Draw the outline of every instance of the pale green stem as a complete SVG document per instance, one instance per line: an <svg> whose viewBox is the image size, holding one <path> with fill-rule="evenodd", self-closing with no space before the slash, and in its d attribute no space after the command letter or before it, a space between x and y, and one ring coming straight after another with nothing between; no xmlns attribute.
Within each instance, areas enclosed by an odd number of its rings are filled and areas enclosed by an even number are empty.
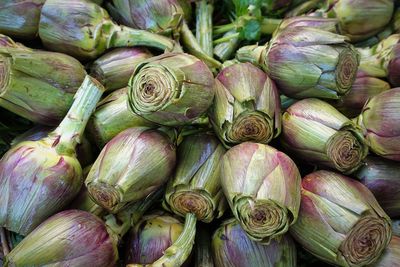
<svg viewBox="0 0 400 267"><path fill-rule="evenodd" d="M208 56L213 57L213 42L212 44L213 36L213 22L212 24L213 5L207 0L201 0L196 3L196 38L201 47Z"/></svg>

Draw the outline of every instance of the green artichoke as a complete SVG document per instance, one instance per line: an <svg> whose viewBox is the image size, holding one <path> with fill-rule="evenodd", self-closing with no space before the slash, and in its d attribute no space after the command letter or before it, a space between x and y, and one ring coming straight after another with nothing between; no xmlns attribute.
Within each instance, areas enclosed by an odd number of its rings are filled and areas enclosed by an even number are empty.
<svg viewBox="0 0 400 267"><path fill-rule="evenodd" d="M398 163L375 156L368 156L364 161L364 165L353 175L356 177L372 192L382 208L391 217L396 217L400 216L400 167Z"/></svg>
<svg viewBox="0 0 400 267"><path fill-rule="evenodd" d="M264 46L245 46L238 50L237 57L240 61L249 61L262 66L272 80L274 80L282 93L289 97L300 99L314 97L332 99L338 99L349 91L355 79L359 63L359 57L357 52L351 45L346 43L346 37L319 28L315 28L308 26L295 26L291 27L287 27L275 34L271 41Z"/></svg>
<svg viewBox="0 0 400 267"><path fill-rule="evenodd" d="M400 88L395 88L381 93L369 99L357 120L359 125L365 130L365 136L371 150L376 154L385 158L393 160L400 161Z"/></svg>
<svg viewBox="0 0 400 267"><path fill-rule="evenodd" d="M156 190L164 184L172 173L175 166L176 158L175 146L167 136L162 132L141 127L126 129L117 135L105 145L90 171L85 183L92 198L95 202L110 212L115 213L119 211L129 203L137 202Z"/></svg>
<svg viewBox="0 0 400 267"><path fill-rule="evenodd" d="M114 266L118 260L117 240L108 230L103 221L96 216L85 211L73 210L66 210L55 215L46 220L20 242L6 257L4 267L19 266L70 266L79 267L94 266L103 267Z"/></svg>
<svg viewBox="0 0 400 267"><path fill-rule="evenodd" d="M343 96L339 100L331 101L331 104L347 117L352 118L356 117L360 114L365 103L372 97L390 89L391 87L389 83L381 79L366 75L362 71L358 71L357 77L352 86L352 87L347 95Z"/></svg>
<svg viewBox="0 0 400 267"><path fill-rule="evenodd" d="M307 250L323 261L337 266L352 267L371 266L380 256L391 240L392 232L390 219L381 208L371 192L359 182L337 173L326 171L317 171L304 177L302 181L301 205L298 220L290 229L292 236Z"/></svg>
<svg viewBox="0 0 400 267"><path fill-rule="evenodd" d="M67 55L59 53L28 49L21 46L15 47L0 47L0 106L18 115L34 122L46 125L57 125L66 114L72 103L74 95L85 78L86 73L84 67L75 59Z"/></svg>
<svg viewBox="0 0 400 267"><path fill-rule="evenodd" d="M77 159L75 149L81 138L87 122L103 92L105 88L90 76L87 76L76 94L75 100L68 113L59 126L45 137L37 141L24 141L12 147L3 157L0 162L0 226L22 235L28 234L45 219L66 207L69 203L78 193L83 182L81 165Z"/></svg>
<svg viewBox="0 0 400 267"><path fill-rule="evenodd" d="M162 125L171 126L177 126L191 123L205 113L212 103L214 96L214 81L212 73L206 65L200 60L195 57L188 54L178 53L168 53L155 57L151 58L138 66L135 71L130 81L128 94L130 107L133 112L149 120Z"/></svg>
<svg viewBox="0 0 400 267"><path fill-rule="evenodd" d="M111 19L106 11L98 5L87 0L71 0L67 2L63 0L47 0L43 6L40 18L39 31L39 35L45 47L51 50L66 53L82 60L87 60L96 58L108 49L116 47L139 46L147 46L157 48L163 50L170 50L179 49L178 45L169 38L141 30L132 29L124 26L116 25Z"/></svg>
<svg viewBox="0 0 400 267"><path fill-rule="evenodd" d="M6 34L14 38L25 39L33 39L37 36L38 32L39 19L40 17L42 7L46 0L2 0L0 4L0 33Z"/></svg>
<svg viewBox="0 0 400 267"><path fill-rule="evenodd" d="M90 74L94 77L105 86L107 91L113 91L117 89L123 88L127 86L130 78L132 75L136 66L146 59L151 57L152 55L147 49L134 47L132 48L118 48L110 52L105 54L97 59L91 64L90 69Z"/></svg>
<svg viewBox="0 0 400 267"><path fill-rule="evenodd" d="M273 239L269 245L263 245L250 239L237 221L233 219L225 221L215 232L212 238L212 249L215 265L217 267L260 267L269 266L296 267L296 247L293 241L289 235L284 235L278 239Z"/></svg>
<svg viewBox="0 0 400 267"><path fill-rule="evenodd" d="M202 60L211 67L219 67L221 63L212 58L212 54L208 54L197 41L187 24L190 20L191 14L191 5L190 1L184 0L112 0L112 4L107 5L110 11L111 15L123 24L131 27L149 31L155 33L166 35L180 39L183 44L190 53Z"/></svg>
<svg viewBox="0 0 400 267"><path fill-rule="evenodd" d="M220 182L220 161L226 150L213 135L202 133L186 136L179 146L177 152L177 156L178 162L176 167L174 176L169 180L165 194L166 206L176 214L184 216L188 213L194 213L199 221L210 222L216 217L220 217L224 211L224 198Z"/></svg>
<svg viewBox="0 0 400 267"><path fill-rule="evenodd" d="M265 144L269 142L280 133L281 127L281 122L280 103L278 91L273 81L261 70L249 63L238 63L225 68L217 75L215 82L215 88L216 94L213 105L210 111L210 118L214 128L220 139L227 147L247 141L251 141Z"/></svg>
<svg viewBox="0 0 400 267"><path fill-rule="evenodd" d="M339 27L341 34L349 37L352 42L362 40L372 36L384 29L384 28L391 20L394 9L394 0L336 0L328 12L328 16L337 18L339 22Z"/></svg>
<svg viewBox="0 0 400 267"><path fill-rule="evenodd" d="M152 263L163 256L165 250L175 242L183 231L183 223L170 215L157 212L145 216L133 227L129 234L125 254L125 264L132 264L136 263L143 264L148 264Z"/></svg>
<svg viewBox="0 0 400 267"><path fill-rule="evenodd" d="M130 110L128 106L128 87L123 88L113 92L100 101L88 124L88 131L92 137L93 141L101 148L105 146L105 144L118 134L126 129L134 127L143 127L156 128L155 124L137 115Z"/></svg>
<svg viewBox="0 0 400 267"><path fill-rule="evenodd" d="M240 223L243 229L252 240L258 241L267 244L275 237L282 236L297 219L300 202L300 190L301 176L294 162L287 156L283 153L267 145L245 142L230 149L223 157L221 171L221 181L224 192L233 213L236 218Z"/></svg>
<svg viewBox="0 0 400 267"><path fill-rule="evenodd" d="M356 170L362 163L368 152L368 147L364 139L362 131L350 120L329 104L321 100L313 98L309 98L297 102L288 108L283 115L282 122L282 141L285 148L299 158L312 164L336 169L344 173L350 173Z"/></svg>

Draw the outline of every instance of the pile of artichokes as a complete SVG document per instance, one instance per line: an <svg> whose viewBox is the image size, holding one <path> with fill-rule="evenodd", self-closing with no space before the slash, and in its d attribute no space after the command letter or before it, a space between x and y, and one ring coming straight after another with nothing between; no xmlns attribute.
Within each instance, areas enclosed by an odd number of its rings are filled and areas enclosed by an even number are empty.
<svg viewBox="0 0 400 267"><path fill-rule="evenodd" d="M187 267L293 267L297 266L388 267L400 266L400 2L393 0L26 0L0 0L0 267L68 266Z"/></svg>

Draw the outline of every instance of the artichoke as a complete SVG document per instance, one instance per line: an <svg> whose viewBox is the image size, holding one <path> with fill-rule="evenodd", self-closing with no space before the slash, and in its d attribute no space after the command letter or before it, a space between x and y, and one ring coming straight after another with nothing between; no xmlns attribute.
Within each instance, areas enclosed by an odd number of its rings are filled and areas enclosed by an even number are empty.
<svg viewBox="0 0 400 267"><path fill-rule="evenodd" d="M128 106L128 87L123 88L113 92L100 101L88 124L88 131L92 137L93 141L101 148L114 137L121 132L129 128L136 127L145 127L154 128L155 124L137 115L131 111Z"/></svg>
<svg viewBox="0 0 400 267"><path fill-rule="evenodd" d="M162 186L167 180L175 167L176 157L175 147L169 138L162 132L141 127L136 128L130 128L123 131L106 144L94 164L89 173L85 183L92 198L95 202L110 212L115 213L130 203L139 201Z"/></svg>
<svg viewBox="0 0 400 267"><path fill-rule="evenodd" d="M130 107L133 112L147 119L156 123L168 126L176 126L188 124L198 118L205 113L211 104L214 97L214 82L212 73L206 65L200 60L195 57L188 54L178 53L169 53L151 58L138 66L135 71L130 81L128 94Z"/></svg>
<svg viewBox="0 0 400 267"><path fill-rule="evenodd" d="M392 233L390 219L381 208L373 195L366 187L359 182L337 173L326 171L317 171L304 177L302 182L301 205L298 220L289 230L292 235L305 249L326 262L339 266L368 266L376 261L390 242Z"/></svg>
<svg viewBox="0 0 400 267"><path fill-rule="evenodd" d="M0 4L0 33L6 34L15 38L24 39L33 39L37 36L38 32L39 19L40 17L42 7L46 0L2 0Z"/></svg>
<svg viewBox="0 0 400 267"><path fill-rule="evenodd" d="M27 119L40 124L49 125L57 125L66 114L72 103L74 95L85 78L86 73L84 67L75 59L69 56L58 53L28 49L18 45L15 47L0 47L0 106Z"/></svg>
<svg viewBox="0 0 400 267"><path fill-rule="evenodd" d="M279 95L276 87L273 81L261 70L250 63L238 63L225 68L216 76L215 85L216 94L213 105L210 111L210 118L214 128L220 139L227 147L247 141L251 141L265 144L269 142L280 133L281 127L281 119Z"/></svg>
<svg viewBox="0 0 400 267"><path fill-rule="evenodd" d="M386 25L390 22L394 9L394 0L336 0L328 12L328 16L337 18L339 22L339 27L341 34L349 37L352 42L366 39L383 30Z"/></svg>
<svg viewBox="0 0 400 267"><path fill-rule="evenodd" d="M90 74L94 77L105 86L107 91L113 91L127 86L130 78L132 75L136 66L146 59L151 57L152 55L147 49L134 47L132 48L118 48L110 52L105 54L99 58L94 61L90 68Z"/></svg>
<svg viewBox="0 0 400 267"><path fill-rule="evenodd" d="M369 156L364 161L364 165L353 175L356 177L372 192L382 208L391 217L396 217L400 216L400 166L396 162L384 159L374 156Z"/></svg>
<svg viewBox="0 0 400 267"><path fill-rule="evenodd" d="M186 23L190 20L191 12L191 8L190 1L184 0L112 0L113 4L108 4L111 14L125 25L127 25L131 27L149 31L153 33L157 33L174 37L181 37L180 39L190 53L203 60L205 63L211 67L219 67L220 62L212 58L212 54L210 55L205 52L200 45Z"/></svg>
<svg viewBox="0 0 400 267"><path fill-rule="evenodd" d="M282 122L282 141L285 148L296 156L310 163L336 169L344 173L350 173L356 170L362 163L368 152L368 147L363 137L362 131L351 121L329 104L321 100L313 98L309 98L297 102L288 108L283 115Z"/></svg>
<svg viewBox="0 0 400 267"><path fill-rule="evenodd" d="M396 236L393 236L391 241L381 257L374 266L375 267L392 267L398 265L400 261L400 237Z"/></svg>
<svg viewBox="0 0 400 267"><path fill-rule="evenodd" d="M251 239L257 241L267 244L274 238L282 235L288 231L289 226L296 222L300 203L300 190L301 176L294 162L287 156L283 153L267 145L245 142L230 149L223 157L221 171L221 181L224 192L233 213L236 218L240 223L243 229Z"/></svg>
<svg viewBox="0 0 400 267"><path fill-rule="evenodd" d="M45 219L64 208L74 197L79 191L83 182L82 175L82 168L76 157L75 149L81 138L87 122L104 90L103 86L89 76L87 76L76 94L75 100L68 113L59 126L45 137L37 141L24 141L12 147L3 157L0 162L0 225L12 231L22 235L26 235Z"/></svg>
<svg viewBox="0 0 400 267"><path fill-rule="evenodd" d="M278 239L273 239L269 245L263 245L248 238L245 231L240 226L236 220L233 219L225 221L215 232L212 238L212 249L215 265L217 267L260 267L269 266L296 267L296 247L293 241L289 235L284 235Z"/></svg>
<svg viewBox="0 0 400 267"><path fill-rule="evenodd" d="M350 89L355 79L359 63L359 57L357 51L350 45L345 42L345 37L322 29L305 26L291 26L279 31L267 45L263 46L245 46L238 50L237 57L240 61L249 61L262 66L272 80L274 80L282 93L289 97L301 99L312 97L332 99L337 99L346 94Z"/></svg>
<svg viewBox="0 0 400 267"><path fill-rule="evenodd" d="M210 222L216 217L220 217L224 212L222 203L224 202L224 198L220 182L220 161L226 150L213 135L202 133L186 136L178 147L177 155L178 163L173 177L169 180L166 191L165 197L166 203L164 204L176 214L183 216L188 213L194 213L198 219L206 222Z"/></svg>
<svg viewBox="0 0 400 267"><path fill-rule="evenodd" d="M365 136L371 150L378 155L388 159L400 161L400 88L396 88L381 93L369 99L369 100L365 105L357 120L358 124L365 130Z"/></svg>
<svg viewBox="0 0 400 267"><path fill-rule="evenodd" d="M6 257L4 267L19 266L70 266L79 267L94 266L103 267L114 266L118 258L117 241L111 232L109 232L103 221L96 216L84 211L74 210L66 210L55 215L46 220L20 242Z"/></svg>
<svg viewBox="0 0 400 267"><path fill-rule="evenodd" d="M152 263L163 256L165 250L175 242L183 231L183 224L177 219L169 215L158 212L146 215L136 224L129 233L125 256L125 264L132 264L136 263L143 264L148 264Z"/></svg>
<svg viewBox="0 0 400 267"><path fill-rule="evenodd" d="M42 9L39 26L39 35L45 47L51 50L65 53L82 60L87 60L96 58L108 49L115 47L138 46L147 46L157 48L163 50L171 50L178 49L175 42L168 38L142 30L133 29L123 26L116 25L111 19L106 11L98 5L87 0L71 0L67 2L63 0L47 0Z"/></svg>
<svg viewBox="0 0 400 267"><path fill-rule="evenodd" d="M361 112L364 105L368 100L370 98L381 93L390 89L391 87L389 83L381 79L366 75L361 71L359 71L356 79L351 89L348 94L344 96L340 99L332 102L331 104L347 117L352 118L358 116Z"/></svg>

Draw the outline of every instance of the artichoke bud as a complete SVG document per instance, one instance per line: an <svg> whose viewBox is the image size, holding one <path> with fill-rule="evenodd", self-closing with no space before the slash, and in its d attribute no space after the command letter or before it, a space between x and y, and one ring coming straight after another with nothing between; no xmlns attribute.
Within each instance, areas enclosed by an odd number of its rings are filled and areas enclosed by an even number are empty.
<svg viewBox="0 0 400 267"><path fill-rule="evenodd" d="M258 241L267 244L274 238L282 235L288 231L289 226L296 222L300 203L300 190L301 176L294 162L285 154L267 145L245 142L230 149L223 157L221 171L221 181L224 192L233 213L236 218L240 223L243 229L252 240Z"/></svg>
<svg viewBox="0 0 400 267"><path fill-rule="evenodd" d="M347 117L353 118L359 115L368 99L372 97L390 89L391 87L389 83L381 79L366 75L364 75L362 71L359 71L355 80L349 93L342 97L338 100L331 101L331 104Z"/></svg>
<svg viewBox="0 0 400 267"><path fill-rule="evenodd" d="M292 236L308 251L320 259L336 266L369 266L377 260L391 240L392 232L390 219L381 208L371 192L359 182L337 173L326 171L317 171L304 177L302 181L301 205L298 220L290 229Z"/></svg>
<svg viewBox="0 0 400 267"><path fill-rule="evenodd" d="M118 258L117 242L108 232L104 222L96 216L88 212L76 210L65 210L51 217L42 223L32 232L27 236L6 256L5 267L9 266L53 266L51 265L80 267L93 266L114 266Z"/></svg>
<svg viewBox="0 0 400 267"><path fill-rule="evenodd" d="M374 35L384 29L386 25L390 22L394 9L394 0L358 0L354 1L344 0L337 0L334 4L330 11L330 16L335 16L338 20L341 33L349 37L352 42L366 39ZM376 18L373 20L370 18Z"/></svg>
<svg viewBox="0 0 400 267"><path fill-rule="evenodd" d="M400 216L400 167L398 163L375 156L368 156L364 161L364 165L353 175L356 177L372 192L382 208L391 217L396 217Z"/></svg>
<svg viewBox="0 0 400 267"><path fill-rule="evenodd" d="M162 257L166 249L172 245L179 237L183 230L183 223L174 217L164 213L159 212L144 216L137 224L135 224L128 235L128 242L126 248L125 264L150 264Z"/></svg>
<svg viewBox="0 0 400 267"><path fill-rule="evenodd" d="M194 213L198 219L207 222L211 222L215 217L219 217L223 214L224 210L219 210L221 201L225 201L221 187L220 180L220 161L226 150L213 135L202 133L186 136L179 146L177 152L178 163L174 175L169 181L165 195L166 205L175 213L183 217L187 213Z"/></svg>
<svg viewBox="0 0 400 267"><path fill-rule="evenodd" d="M143 127L156 128L155 124L134 113L129 109L127 101L128 101L128 87L123 88L113 92L108 95L98 103L97 107L88 124L88 130L94 142L101 148L114 137L121 132L129 128L136 127Z"/></svg>
<svg viewBox="0 0 400 267"><path fill-rule="evenodd" d="M358 124L365 129L365 136L371 150L376 154L385 158L393 160L400 161L400 88L395 88L381 93L371 98L365 105L358 119Z"/></svg>
<svg viewBox="0 0 400 267"><path fill-rule="evenodd" d="M166 35L174 35L179 34L179 29L184 18L190 18L191 13L189 1L175 0L117 0L113 0L107 6L110 11L111 15L117 19L117 21L124 25L134 28L145 30L155 33Z"/></svg>
<svg viewBox="0 0 400 267"><path fill-rule="evenodd" d="M273 266L296 267L296 248L295 244L289 235L284 235L277 239L271 240L270 244L266 245L261 244L250 239L237 221L233 219L225 221L215 232L212 238L212 250L214 261L216 267L246 267L250 266L254 267Z"/></svg>
<svg viewBox="0 0 400 267"><path fill-rule="evenodd" d="M98 5L87 0L71 0L67 2L63 0L47 0L43 6L39 26L39 35L43 43L48 49L68 54L73 56L82 60L87 60L96 58L108 49L113 47L148 46L164 50L171 50L175 49L176 44L169 38L145 31L139 30L117 25L112 21L107 11Z"/></svg>
<svg viewBox="0 0 400 267"><path fill-rule="evenodd" d="M79 191L83 182L82 175L82 168L76 157L75 149L80 140L87 122L104 89L99 83L89 76L87 76L76 94L75 100L68 113L59 126L45 137L37 141L24 141L12 147L3 157L0 162L0 226L22 235L26 235L44 220L50 216L66 207Z"/></svg>
<svg viewBox="0 0 400 267"><path fill-rule="evenodd" d="M129 105L132 111L146 119L165 126L177 126L191 123L205 113L210 106L214 97L214 82L213 75L205 63L195 57L188 54L180 53L169 53L151 58L143 63L138 65L129 83Z"/></svg>
<svg viewBox="0 0 400 267"><path fill-rule="evenodd" d="M346 94L350 89L355 79L359 63L359 56L356 50L351 45L346 43L346 37L330 32L326 30L307 26L289 26L277 32L268 44L262 47L251 46L239 49L237 57L240 61L244 61L257 62L276 83L281 92L289 97L301 99L304 98L314 97L332 99L337 99Z"/></svg>
<svg viewBox="0 0 400 267"><path fill-rule="evenodd" d="M75 59L69 56L63 54L51 52L27 49L21 46L16 47L0 47L0 106L18 115L34 122L46 125L57 125L67 113L73 101L74 94L82 83L86 74L84 67Z"/></svg>
<svg viewBox="0 0 400 267"><path fill-rule="evenodd" d="M94 61L90 68L92 77L94 77L105 86L107 91L113 91L127 86L130 78L132 76L133 72L137 65L146 59L151 57L152 55L147 49L141 48L134 48L118 48L102 56Z"/></svg>
<svg viewBox="0 0 400 267"><path fill-rule="evenodd" d="M33 39L37 36L38 30L39 20L42 7L46 0L23 0L25 1L17 0L2 0L0 4L0 33L8 35L14 38L23 39Z"/></svg>
<svg viewBox="0 0 400 267"><path fill-rule="evenodd" d="M280 103L278 91L273 81L261 70L249 63L239 63L225 68L216 76L215 87L216 94L213 106L210 112L210 118L215 131L223 143L227 147L247 141L251 141L265 144L269 142L280 133L281 127L281 122Z"/></svg>
<svg viewBox="0 0 400 267"><path fill-rule="evenodd" d="M90 171L85 183L93 200L98 204L110 212L115 213L130 203L137 202L156 190L164 184L172 173L175 166L176 158L175 147L170 139L162 132L141 127L137 128L130 128L120 133L107 143L101 152Z"/></svg>
<svg viewBox="0 0 400 267"><path fill-rule="evenodd" d="M309 98L297 102L288 108L283 115L282 124L282 141L284 146L288 151L312 164L319 165L339 170L344 173L350 173L356 170L362 163L368 152L368 147L364 139L362 131L350 120L329 104L321 100L313 98Z"/></svg>

